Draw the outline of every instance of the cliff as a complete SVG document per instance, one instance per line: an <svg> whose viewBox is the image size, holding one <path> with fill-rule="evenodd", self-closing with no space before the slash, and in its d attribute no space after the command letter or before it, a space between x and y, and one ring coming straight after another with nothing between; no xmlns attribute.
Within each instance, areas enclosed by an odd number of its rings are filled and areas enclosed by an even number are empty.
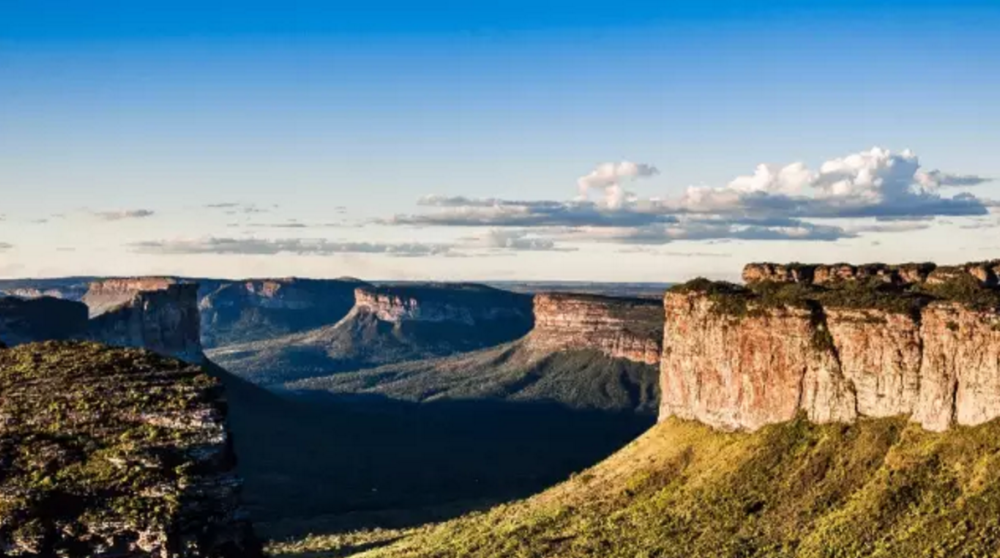
<svg viewBox="0 0 1000 558"><path fill-rule="evenodd" d="M88 306L91 317L95 317L114 309L120 306L130 304L137 293L167 290L171 286L179 284L178 280L172 278L158 277L131 277L106 279L92 282L81 300Z"/></svg>
<svg viewBox="0 0 1000 558"><path fill-rule="evenodd" d="M200 339L200 319L198 307L198 285L193 283L180 283L163 279L113 279L94 284L84 299L90 306L91 317L88 338L114 346L145 348L163 355L173 356L189 362L200 362L204 359Z"/></svg>
<svg viewBox="0 0 1000 558"><path fill-rule="evenodd" d="M929 430L941 431L956 425L977 425L1000 416L1000 291L968 270L982 268L972 264L948 269L949 276L934 268L922 282L817 281L821 268L813 269L811 281L793 267L768 272L801 277L790 282L754 281L749 288L697 280L669 291L664 301L666 315L661 368L661 419L673 416L700 421L724 429L756 429L766 424L790 420L800 413L817 422L849 422L861 417L908 416ZM759 268L746 270L745 277L756 274Z"/></svg>
<svg viewBox="0 0 1000 558"><path fill-rule="evenodd" d="M766 282L795 283L809 285L827 285L848 282L877 281L902 286L945 283L962 276L970 276L982 285L989 287L997 286L1000 273L1000 259L990 261L974 262L953 266L938 266L932 263L914 263L891 265L878 263L858 265L844 264L797 264L753 263L745 266L742 276L745 283L750 284Z"/></svg>
<svg viewBox="0 0 1000 558"><path fill-rule="evenodd" d="M0 340L9 346L45 340L65 340L85 336L87 329L87 307L81 303L47 297L24 299L13 297L2 297L0 301Z"/></svg>
<svg viewBox="0 0 1000 558"><path fill-rule="evenodd" d="M317 280L288 278L284 279L259 279L229 282L204 282L199 301L201 316L202 343L206 348L210 348L282 336L336 323L346 315L355 303L354 290L366 283L353 279Z"/></svg>
<svg viewBox="0 0 1000 558"><path fill-rule="evenodd" d="M89 343L46 342L0 351L0 537L0 555L9 556L238 558L260 556L260 549L239 505L241 482L232 471L235 462L225 424L226 407L220 385L196 367L141 351L109 348Z"/></svg>
<svg viewBox="0 0 1000 558"><path fill-rule="evenodd" d="M532 326L531 297L481 285L425 283L357 287L354 292L354 303L350 311L337 323L296 334L255 342L230 345L210 351L211 359L233 373L262 385L273 385L301 379L407 361L450 355L496 345L521 338Z"/></svg>
<svg viewBox="0 0 1000 558"><path fill-rule="evenodd" d="M554 293L541 293L534 297L534 310L535 326L530 336L531 343L541 348L559 350L587 348L597 350L611 358L621 358L652 365L659 364L663 331L663 320L661 304L655 300L617 298L593 295Z"/></svg>

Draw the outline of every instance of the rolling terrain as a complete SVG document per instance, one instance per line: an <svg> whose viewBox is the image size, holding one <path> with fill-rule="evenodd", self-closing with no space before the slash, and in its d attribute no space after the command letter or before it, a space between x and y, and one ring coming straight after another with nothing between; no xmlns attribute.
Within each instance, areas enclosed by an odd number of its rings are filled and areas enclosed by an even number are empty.
<svg viewBox="0 0 1000 558"><path fill-rule="evenodd" d="M866 420L850 425L817 425L801 418L748 433L724 433L700 424L673 419L662 422L604 462L535 497L436 525L408 530L361 531L272 545L275 557L443 558L450 557L619 557L654 556L667 558L832 557L995 556L1000 546L1000 422L935 434L899 418Z"/></svg>

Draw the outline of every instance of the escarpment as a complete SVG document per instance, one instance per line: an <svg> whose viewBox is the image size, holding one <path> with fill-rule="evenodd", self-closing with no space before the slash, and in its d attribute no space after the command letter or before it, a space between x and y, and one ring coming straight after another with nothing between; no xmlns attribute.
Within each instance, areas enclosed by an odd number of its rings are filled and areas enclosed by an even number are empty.
<svg viewBox="0 0 1000 558"><path fill-rule="evenodd" d="M12 557L47 556L86 557L229 558L261 556L260 547L240 505L241 480L232 472L235 463L225 423L226 407L221 386L198 367L135 349L114 349L91 343L48 341L0 351L0 493L0 555Z"/></svg>
<svg viewBox="0 0 1000 558"><path fill-rule="evenodd" d="M366 284L355 279L316 280L293 278L283 278L224 282L204 282L199 302L203 346L209 348L282 336L336 323L344 317L355 303L355 288Z"/></svg>
<svg viewBox="0 0 1000 558"><path fill-rule="evenodd" d="M534 309L535 326L529 339L532 344L555 350L588 348L595 349L612 358L624 358L637 362L654 365L659 363L663 319L661 306L658 301L641 299L628 299L590 295L555 293L542 293L534 297Z"/></svg>
<svg viewBox="0 0 1000 558"><path fill-rule="evenodd" d="M924 282L878 281L816 281L828 272L813 268L811 280L754 280L748 288L697 280L667 292L664 302L666 316L661 367L661 420L671 416L693 419L724 429L751 429L791 419L800 412L817 422L852 421L860 417L908 416L929 430L941 431L956 425L976 425L1000 417L1000 290L968 270L986 269L978 264L929 271ZM768 271L772 277L807 276L793 267ZM750 268L744 276L757 276L759 269Z"/></svg>
<svg viewBox="0 0 1000 558"><path fill-rule="evenodd" d="M530 296L474 284L431 284L364 285L354 289L354 304L345 317L334 324L294 334L261 341L226 346L209 351L210 358L231 372L259 384L268 385L412 360L445 356L492 346L518 339L530 330L533 322Z"/></svg>
<svg viewBox="0 0 1000 558"><path fill-rule="evenodd" d="M745 266L742 276L745 283L750 284L766 282L793 283L808 285L826 285L847 282L875 281L902 286L929 284L941 284L966 276L971 277L987 288L997 286L1000 273L1000 260L993 260L950 266L939 266L933 263L913 263L893 265L878 263L858 265L846 264L798 264L753 263Z"/></svg>
<svg viewBox="0 0 1000 558"><path fill-rule="evenodd" d="M88 335L90 339L115 346L145 348L163 355L172 356L190 362L200 362L204 358L200 338L200 319L198 307L198 285L194 283L181 283L170 279L141 278L137 279L114 279L95 283L83 300L89 305L91 317Z"/></svg>

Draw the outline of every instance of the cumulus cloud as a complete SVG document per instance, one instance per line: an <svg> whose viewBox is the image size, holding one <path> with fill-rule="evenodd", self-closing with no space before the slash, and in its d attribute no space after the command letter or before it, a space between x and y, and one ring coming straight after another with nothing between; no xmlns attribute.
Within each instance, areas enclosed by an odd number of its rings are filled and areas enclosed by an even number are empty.
<svg viewBox="0 0 1000 558"><path fill-rule="evenodd" d="M322 239L268 239L246 238L241 239L208 237L194 240L174 240L137 242L128 245L134 252L164 255L191 255L204 254L227 255L274 255L284 253L303 255L368 254L379 254L397 257L410 257L446 255L452 250L451 246L444 244L412 243L342 242L335 242Z"/></svg>
<svg viewBox="0 0 1000 558"><path fill-rule="evenodd" d="M536 231L541 238L561 238L641 244L667 243L676 240L802 240L829 241L871 233L903 232L927 227L935 218L950 216L980 216L997 209L997 202L981 199L965 191L949 196L942 195L941 189L977 185L990 180L984 177L922 169L918 157L910 151L895 152L877 147L824 162L816 171L799 162L783 165L759 165L752 174L738 177L722 187L692 186L676 198L641 198L623 191L621 183L659 173L654 166L627 162L603 164L578 180L580 196L570 201L471 198L460 196L429 196L419 199L419 206L433 209L417 214L396 216L379 222L387 225L510 228ZM846 227L825 223L829 220L861 218L893 223ZM596 202L586 198L594 189L604 192L604 199Z"/></svg>
<svg viewBox="0 0 1000 558"><path fill-rule="evenodd" d="M132 219L136 219L147 218L152 216L156 213L152 210L142 209L137 209L133 210L109 211L98 211L90 212L93 216L101 220L111 222Z"/></svg>
<svg viewBox="0 0 1000 558"><path fill-rule="evenodd" d="M604 195L604 204L608 207L614 209L620 208L630 194L623 189L622 183L653 176L659 173L658 169L651 165L627 161L602 163L588 174L578 178L579 195L581 200L587 200L592 190L602 191Z"/></svg>

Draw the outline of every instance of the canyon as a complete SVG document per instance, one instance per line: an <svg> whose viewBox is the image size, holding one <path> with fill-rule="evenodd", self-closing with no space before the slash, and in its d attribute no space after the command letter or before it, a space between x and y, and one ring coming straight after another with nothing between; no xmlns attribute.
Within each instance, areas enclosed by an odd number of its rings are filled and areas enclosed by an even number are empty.
<svg viewBox="0 0 1000 558"><path fill-rule="evenodd" d="M658 368L662 338L662 306L657 300L560 293L537 293L532 300L533 329L521 338L495 346L444 357L397 362L355 372L342 372L285 383L285 389L298 394L321 392L351 397L379 395L395 400L419 402L463 400L517 401L555 404L573 409L655 414L658 397Z"/></svg>

